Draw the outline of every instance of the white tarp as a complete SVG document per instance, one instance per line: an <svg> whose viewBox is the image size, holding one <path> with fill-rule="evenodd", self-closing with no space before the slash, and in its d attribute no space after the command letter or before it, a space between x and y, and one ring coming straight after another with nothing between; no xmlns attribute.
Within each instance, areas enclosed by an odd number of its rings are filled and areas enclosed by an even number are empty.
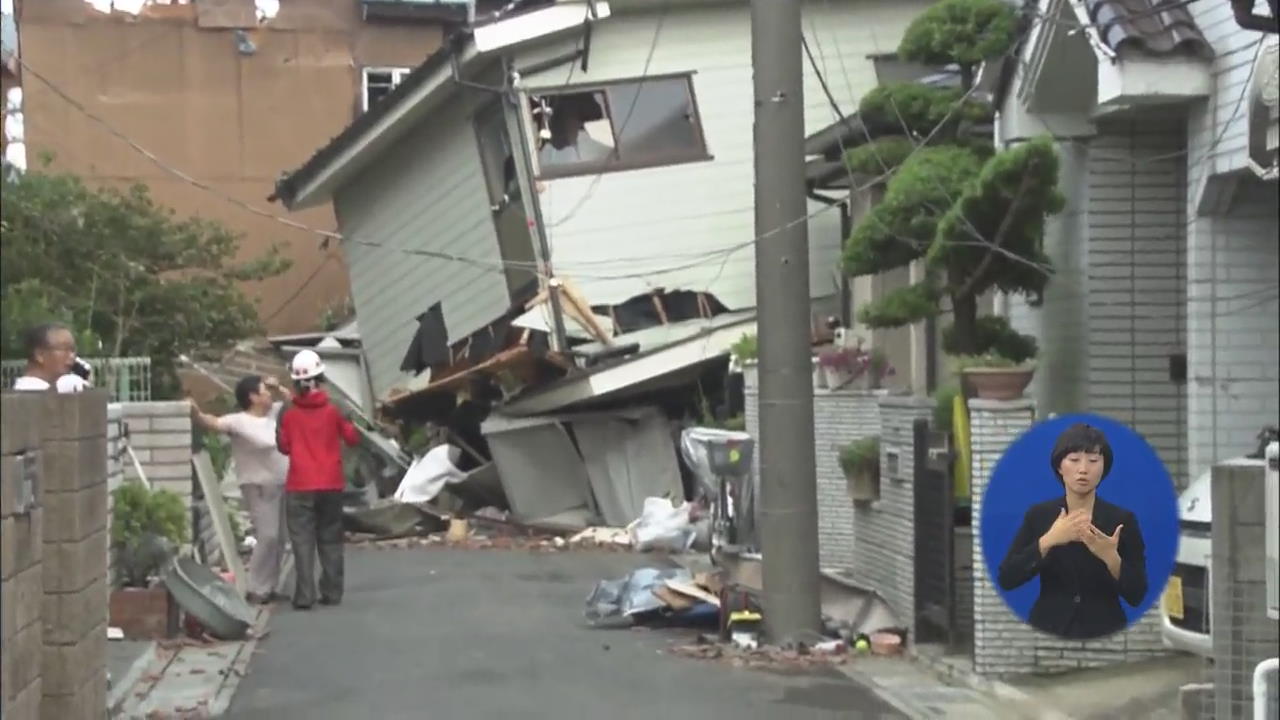
<svg viewBox="0 0 1280 720"><path fill-rule="evenodd" d="M467 474L457 468L456 463L461 454L459 449L446 443L435 447L413 462L403 477L394 495L395 500L406 503L423 503L434 499L446 485L459 483L467 478Z"/></svg>

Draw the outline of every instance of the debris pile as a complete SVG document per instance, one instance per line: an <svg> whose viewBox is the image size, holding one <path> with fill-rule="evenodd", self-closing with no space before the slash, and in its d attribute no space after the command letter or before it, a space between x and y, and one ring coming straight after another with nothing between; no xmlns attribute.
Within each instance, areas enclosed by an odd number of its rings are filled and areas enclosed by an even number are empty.
<svg viewBox="0 0 1280 720"><path fill-rule="evenodd" d="M721 643L705 635L699 635L695 643L674 645L667 651L671 654L688 658L717 661L726 663L738 668L769 670L787 669L792 670L802 670L843 664L849 661L851 655L844 641L834 639L814 646L798 644L793 647L760 646L753 648L744 648L731 643Z"/></svg>

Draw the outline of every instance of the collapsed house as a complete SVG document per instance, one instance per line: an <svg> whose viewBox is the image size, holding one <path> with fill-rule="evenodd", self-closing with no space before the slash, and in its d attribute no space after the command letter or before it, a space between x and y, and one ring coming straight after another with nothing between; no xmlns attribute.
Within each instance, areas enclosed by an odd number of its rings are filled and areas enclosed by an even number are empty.
<svg viewBox="0 0 1280 720"><path fill-rule="evenodd" d="M748 4L690 0L658 4L636 0L514 3L477 19L401 80L398 86L300 167L282 177L273 196L293 212L332 201L340 227L359 327L358 366L368 383L361 402L382 416L441 426L464 448L463 471L495 461L513 511L530 516L580 510L614 521L632 518L646 494L679 494L682 484L670 421L736 412L725 378L732 344L755 332L753 101ZM838 34L843 81L828 85L834 103L851 110L874 82L870 59L877 35L894 38L927 2L811 2L804 8L830 44ZM844 229L838 214L815 199L808 218L812 319L845 314L838 260ZM819 77L808 68L806 130L813 132L836 120ZM358 345L333 337L334 354Z"/></svg>

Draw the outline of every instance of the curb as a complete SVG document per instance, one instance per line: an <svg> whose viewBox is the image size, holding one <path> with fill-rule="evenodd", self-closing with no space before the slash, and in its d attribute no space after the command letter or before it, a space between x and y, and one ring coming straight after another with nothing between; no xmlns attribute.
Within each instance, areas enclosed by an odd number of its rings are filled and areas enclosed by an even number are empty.
<svg viewBox="0 0 1280 720"><path fill-rule="evenodd" d="M249 665L259 641L267 635L266 629L271 613L269 609L263 608L259 610L251 631L251 637L240 644L235 656L215 694L209 708L211 717L220 717L228 710L241 679L247 674Z"/></svg>
<svg viewBox="0 0 1280 720"><path fill-rule="evenodd" d="M129 693L136 686L150 666L158 660L158 643L152 642L134 662L123 676L113 682L107 693L107 711L112 715L119 711Z"/></svg>
<svg viewBox="0 0 1280 720"><path fill-rule="evenodd" d="M943 679L991 696L1001 701L1018 704L1033 712L1033 716L1041 720L1076 720L1073 716L1054 710L1045 709L1035 698L1023 691L1005 682L962 669L935 655L918 653L913 646L907 649L907 656L912 662L925 668L935 675Z"/></svg>

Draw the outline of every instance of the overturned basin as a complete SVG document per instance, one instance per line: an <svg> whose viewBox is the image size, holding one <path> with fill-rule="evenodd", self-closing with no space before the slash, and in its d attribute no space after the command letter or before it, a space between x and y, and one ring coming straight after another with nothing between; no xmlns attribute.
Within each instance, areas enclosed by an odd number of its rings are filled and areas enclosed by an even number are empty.
<svg viewBox="0 0 1280 720"><path fill-rule="evenodd" d="M245 637L254 620L254 611L239 595L234 587L208 568L189 557L175 557L164 575L163 582L174 599L183 610L198 620L211 635L222 640L239 640Z"/></svg>

